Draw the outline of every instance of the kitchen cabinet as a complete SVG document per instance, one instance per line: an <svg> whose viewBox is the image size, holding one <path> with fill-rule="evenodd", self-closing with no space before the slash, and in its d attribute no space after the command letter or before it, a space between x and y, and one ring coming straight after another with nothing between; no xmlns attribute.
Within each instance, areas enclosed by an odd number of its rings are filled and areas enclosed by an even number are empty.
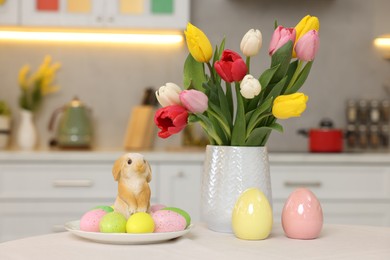
<svg viewBox="0 0 390 260"><path fill-rule="evenodd" d="M6 153L0 153L5 157L0 156L0 242L34 235L64 231L63 225L67 222L78 219L86 212L97 205L110 205L114 203L117 192L117 184L114 180L111 171L114 162L122 153L109 153L97 157L90 153L69 153L65 152L40 154L20 153L15 157ZM184 209L190 213L193 221L199 221L199 213L200 201L199 197L201 172L202 167L201 160L177 160L164 156L148 156L144 154L151 166L152 172L152 179L150 186L152 192L151 199L151 204L163 204Z"/></svg>
<svg viewBox="0 0 390 260"><path fill-rule="evenodd" d="M13 1L5 1L1 4L0 5L0 25L6 25L4 26L13 25L17 25L19 21L18 22L19 8L19 1L15 0Z"/></svg>
<svg viewBox="0 0 390 260"><path fill-rule="evenodd" d="M0 241L53 232L63 231L63 224L80 218L83 213L98 205L112 205L116 196L117 184L113 179L111 172L112 164L125 151L63 152L59 151L25 152L0 151ZM295 188L304 186L312 190L320 200L323 210L325 223L385 226L390 226L390 156L386 154L339 154L335 155L317 154L283 154L271 153L270 157L274 220L275 225L280 225L282 209L287 198ZM200 210L200 191L204 156L203 152L168 151L142 152L151 165L152 171L152 180L150 184L152 192L151 203L179 207L189 212L194 222L201 221Z"/></svg>
<svg viewBox="0 0 390 260"><path fill-rule="evenodd" d="M43 1L35 0L33 1L23 1L20 5L21 18L20 25L25 26L66 27L103 28L120 28L143 29L180 29L185 28L189 18L189 0L85 0L47 0ZM42 2L41 6L38 4Z"/></svg>
<svg viewBox="0 0 390 260"><path fill-rule="evenodd" d="M158 172L159 182L158 197L160 202L168 206L178 207L188 212L194 222L201 220L200 219L200 200L201 180L201 176L203 165L201 162L192 162L188 163L162 163L159 165Z"/></svg>
<svg viewBox="0 0 390 260"><path fill-rule="evenodd" d="M325 223L340 224L353 224L383 226L390 226L390 165L378 165L367 163L349 164L351 163L342 163L338 165L334 165L324 162L298 164L296 163L278 163L276 162L271 165L271 179L273 195L275 221L280 222L282 210L285 202L289 195L298 187L308 187L319 199L323 209Z"/></svg>

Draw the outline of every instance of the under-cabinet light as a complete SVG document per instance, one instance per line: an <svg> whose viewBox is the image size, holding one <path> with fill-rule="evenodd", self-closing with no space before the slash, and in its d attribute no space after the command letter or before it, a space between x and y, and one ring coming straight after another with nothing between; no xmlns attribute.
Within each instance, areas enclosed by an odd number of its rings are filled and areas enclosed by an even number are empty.
<svg viewBox="0 0 390 260"><path fill-rule="evenodd" d="M115 31L62 31L46 30L48 31L40 30L19 30L1 29L0 27L0 41L41 41L64 42L87 43L110 43L143 44L163 45L176 44L183 42L183 35L179 32L137 32Z"/></svg>
<svg viewBox="0 0 390 260"><path fill-rule="evenodd" d="M381 53L382 57L386 59L390 59L390 35L384 35L379 37L374 40L374 44L377 50Z"/></svg>

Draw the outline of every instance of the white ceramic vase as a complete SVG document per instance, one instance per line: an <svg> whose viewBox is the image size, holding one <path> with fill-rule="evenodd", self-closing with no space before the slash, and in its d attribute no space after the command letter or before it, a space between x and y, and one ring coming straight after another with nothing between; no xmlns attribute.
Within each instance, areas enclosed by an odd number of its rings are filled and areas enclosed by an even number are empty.
<svg viewBox="0 0 390 260"><path fill-rule="evenodd" d="M220 146L207 145L206 150L202 182L201 201L202 220L206 223L209 229L219 232L232 233L231 221L233 208L240 194L248 188L258 188L264 193L272 208L272 194L267 147Z"/></svg>
<svg viewBox="0 0 390 260"><path fill-rule="evenodd" d="M9 116L0 115L0 149L4 149L8 146L10 137L11 127L11 117Z"/></svg>
<svg viewBox="0 0 390 260"><path fill-rule="evenodd" d="M31 111L27 110L21 110L20 115L20 120L16 138L18 147L21 149L26 150L31 150L35 148L37 144L38 137L36 127L33 118L33 114Z"/></svg>

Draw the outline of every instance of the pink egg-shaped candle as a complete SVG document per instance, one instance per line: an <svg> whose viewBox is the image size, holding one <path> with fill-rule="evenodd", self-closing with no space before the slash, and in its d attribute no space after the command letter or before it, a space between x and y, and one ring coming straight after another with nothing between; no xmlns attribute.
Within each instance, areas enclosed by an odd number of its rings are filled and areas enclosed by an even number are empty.
<svg viewBox="0 0 390 260"><path fill-rule="evenodd" d="M292 192L288 198L284 206L282 213L282 225L285 235L290 238L297 239L314 239L318 237L321 231L323 224L323 214L320 202L313 192L306 188L299 188Z"/></svg>

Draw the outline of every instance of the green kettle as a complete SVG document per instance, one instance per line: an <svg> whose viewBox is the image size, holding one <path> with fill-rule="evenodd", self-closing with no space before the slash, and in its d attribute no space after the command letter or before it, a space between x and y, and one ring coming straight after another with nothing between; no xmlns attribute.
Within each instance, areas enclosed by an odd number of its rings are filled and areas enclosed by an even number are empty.
<svg viewBox="0 0 390 260"><path fill-rule="evenodd" d="M61 116L58 121L58 124L55 130L55 136L54 140L49 141L51 146L57 146L61 148L77 148L75 149L89 148L91 147L92 139L92 129L91 110L84 105L76 96L71 102L62 107L55 110L52 115L49 124L49 130L53 132L55 127L54 126L57 116L61 114Z"/></svg>

